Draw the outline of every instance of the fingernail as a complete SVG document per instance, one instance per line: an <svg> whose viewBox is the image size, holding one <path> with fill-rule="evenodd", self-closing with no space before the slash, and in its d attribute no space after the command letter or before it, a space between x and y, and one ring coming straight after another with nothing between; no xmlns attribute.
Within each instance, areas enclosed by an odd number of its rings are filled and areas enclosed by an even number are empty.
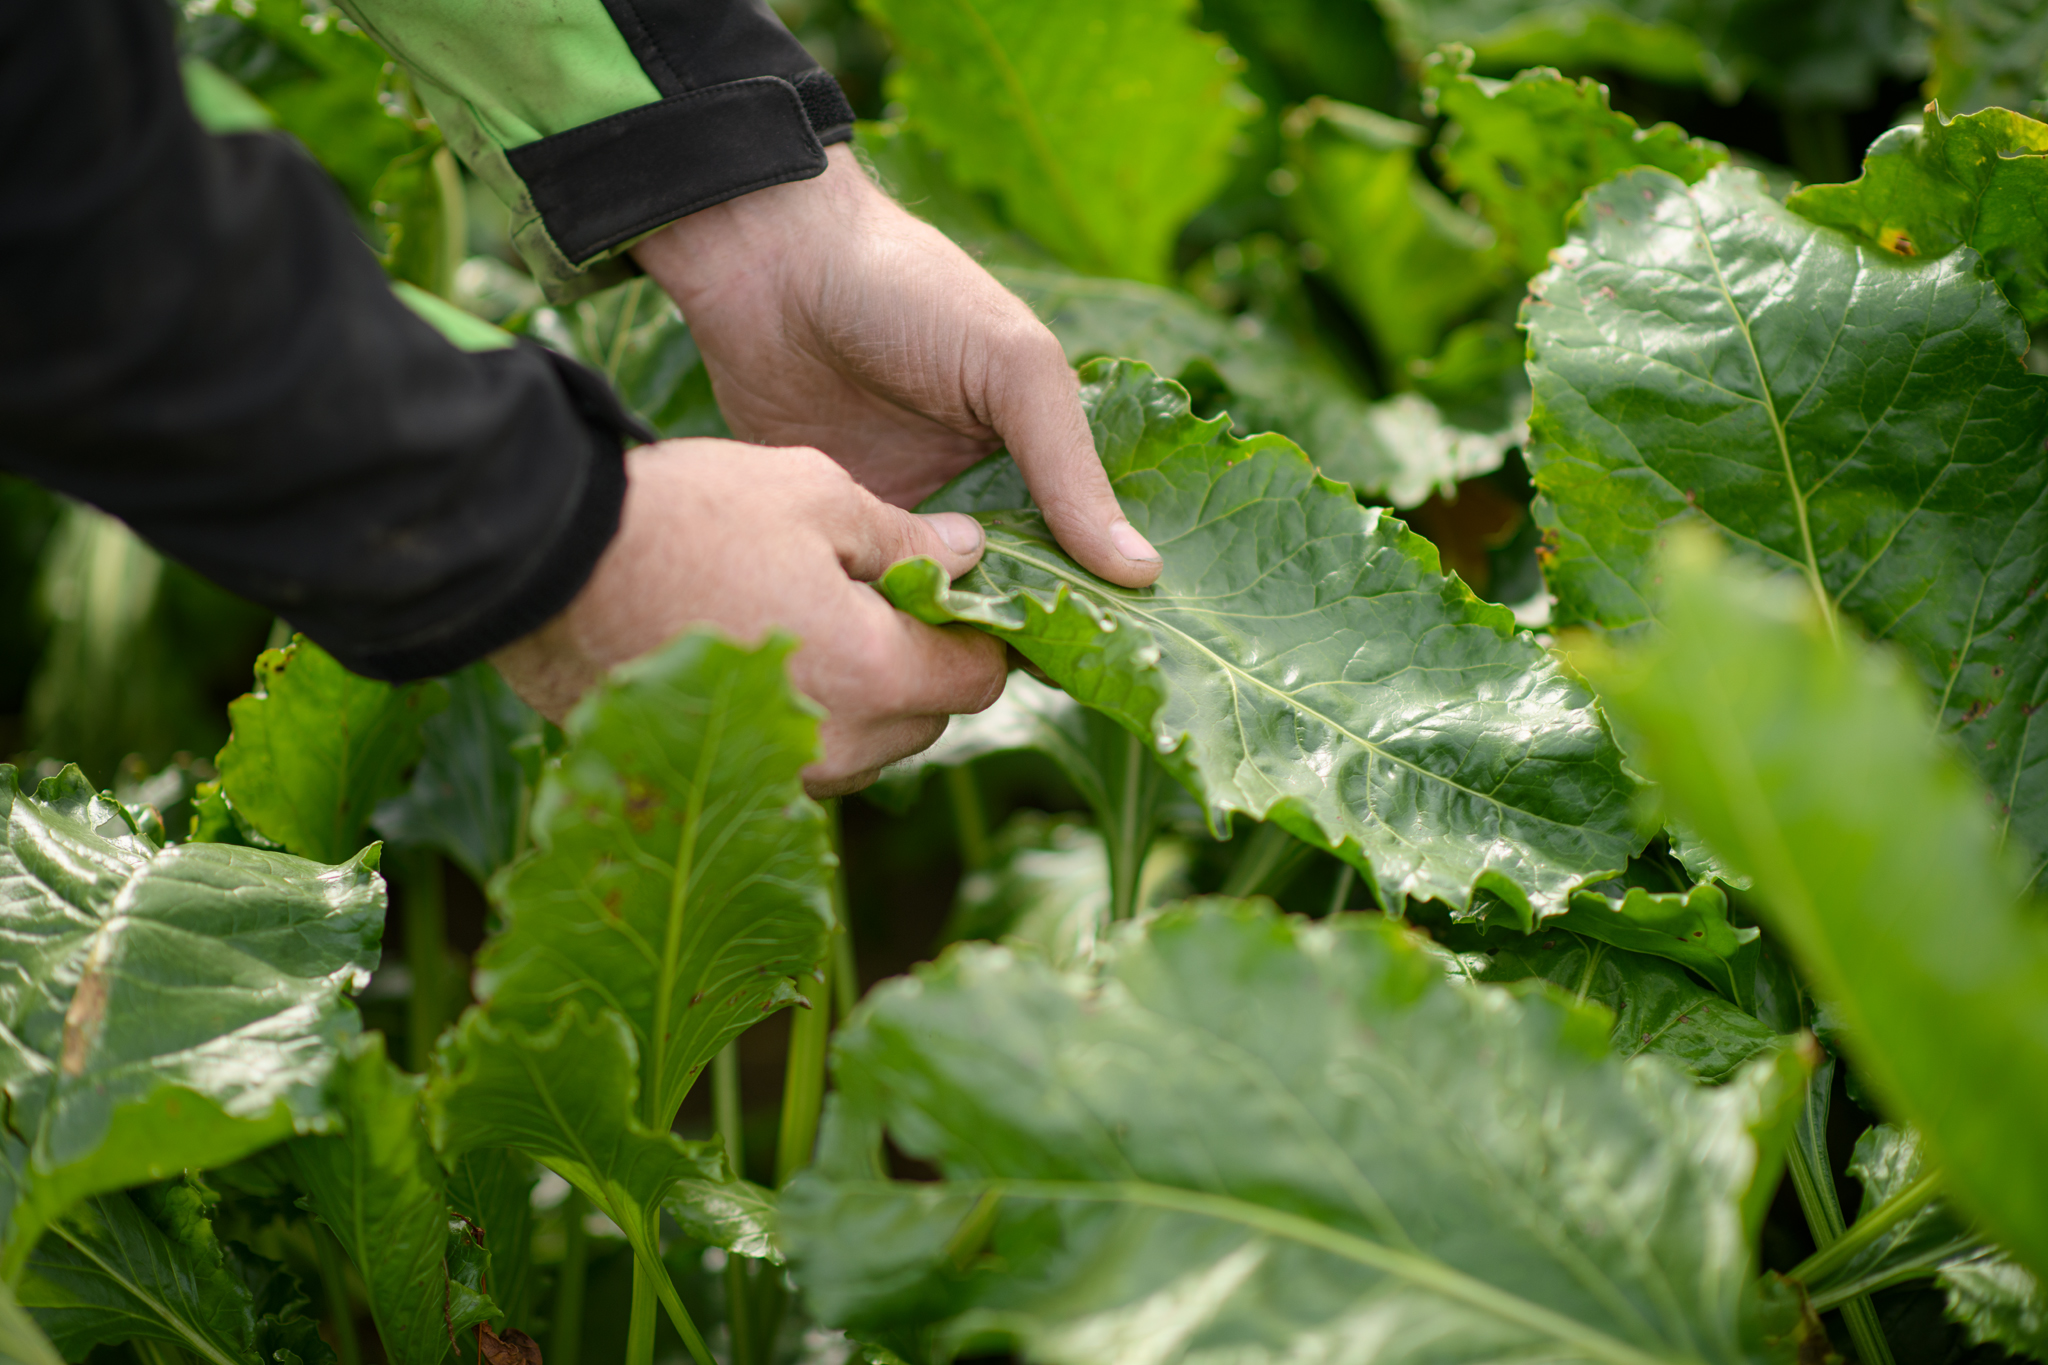
<svg viewBox="0 0 2048 1365"><path fill-rule="evenodd" d="M1125 559L1136 562L1157 563L1161 558L1156 549L1128 521L1118 520L1110 527L1110 538L1114 547Z"/></svg>
<svg viewBox="0 0 2048 1365"><path fill-rule="evenodd" d="M955 554L968 555L980 551L984 541L984 532L980 523L972 517L961 513L926 514L925 518L949 549Z"/></svg>

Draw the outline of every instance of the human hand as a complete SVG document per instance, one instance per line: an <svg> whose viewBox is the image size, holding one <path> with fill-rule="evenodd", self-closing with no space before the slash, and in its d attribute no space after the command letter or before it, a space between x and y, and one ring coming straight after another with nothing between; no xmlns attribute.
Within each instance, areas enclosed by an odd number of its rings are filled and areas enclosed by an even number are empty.
<svg viewBox="0 0 2048 1365"><path fill-rule="evenodd" d="M812 796L838 795L868 784L883 765L931 745L952 714L980 711L1001 695L1006 675L1005 647L995 637L967 627L931 627L895 610L866 584L900 559L929 555L957 577L979 562L984 542L979 524L961 513L920 516L892 507L856 485L845 469L814 449L757 447L703 438L660 442L627 453L628 488L618 533L573 603L546 626L494 654L493 661L520 696L557 722L608 667L655 649L691 624L709 622L748 642L779 626L803 641L788 665L793 684L829 712L821 727L822 758L803 772Z"/></svg>
<svg viewBox="0 0 2048 1365"><path fill-rule="evenodd" d="M1008 446L1056 537L1077 560L1104 579L1130 587L1147 586L1161 571L1157 553L1123 517L1101 467L1079 398L1077 381L1056 339L1026 306L941 233L904 211L866 177L847 145L828 148L828 170L814 179L759 190L683 218L633 248L637 260L680 307L706 362L719 406L736 435L769 445L809 445L830 454L880 499L908 508L1000 445Z"/></svg>

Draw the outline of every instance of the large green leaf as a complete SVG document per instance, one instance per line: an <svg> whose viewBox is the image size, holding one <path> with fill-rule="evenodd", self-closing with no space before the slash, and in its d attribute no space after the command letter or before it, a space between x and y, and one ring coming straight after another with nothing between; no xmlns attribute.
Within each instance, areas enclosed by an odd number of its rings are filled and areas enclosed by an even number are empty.
<svg viewBox="0 0 2048 1365"><path fill-rule="evenodd" d="M357 851L377 802L399 791L401 774L420 757L420 722L442 706L440 689L387 684L352 675L316 644L299 635L283 649L267 650L256 661L254 690L228 706L234 734L217 759L222 789L236 810L257 829L287 850L318 861L340 862Z"/></svg>
<svg viewBox="0 0 2048 1365"><path fill-rule="evenodd" d="M1433 352L1448 329L1469 314L1506 282L1495 236L1485 224L1458 208L1423 177L1415 161L1428 136L1422 128L1366 109L1317 98L1292 113L1286 123L1289 169L1299 182L1287 201L1294 223L1324 254L1329 277L1367 326L1386 363L1395 366Z"/></svg>
<svg viewBox="0 0 2048 1365"><path fill-rule="evenodd" d="M1228 152L1245 114L1226 97L1233 72L1218 39L1191 31L1187 0L1133 0L1107 7L1081 0L866 0L865 7L895 40L890 96L904 105L908 124L947 156L960 183L998 193L1011 221L1076 270L1157 282L1167 278L1175 236L1186 220L1220 188L1229 171Z"/></svg>
<svg viewBox="0 0 2048 1365"><path fill-rule="evenodd" d="M489 663L479 663L442 681L449 704L421 724L422 755L408 790L375 808L376 831L397 845L437 847L481 885L514 858L522 838L532 782L538 771L542 723L540 716L518 698Z"/></svg>
<svg viewBox="0 0 2048 1365"><path fill-rule="evenodd" d="M1891 129L1870 146L1861 176L1853 184L1804 186L1787 198L1787 206L1815 222L1837 228L1903 256L1940 256L1966 245L1980 254L2004 293L2031 325L2048 319L2048 125L2000 108L1946 120L1931 103L1920 127L1902 126Z"/></svg>
<svg viewBox="0 0 2048 1365"><path fill-rule="evenodd" d="M1104 465L1128 517L1165 555L1164 574L1153 588L1128 591L1092 577L1061 554L1036 512L986 513L987 555L957 586L929 559L896 565L881 582L890 599L926 621L968 621L999 633L1075 697L1153 745L1162 764L1205 804L1213 828L1226 830L1232 811L1277 821L1303 839L1340 853L1373 879L1381 899L1417 895L1464 907L1482 886L1526 916L1559 913L1572 889L1619 869L1644 840L1631 809L1635 787L1588 694L1500 609L1439 574L1435 549L1380 510L1360 508L1346 488L1318 478L1299 450L1278 436L1230 437L1225 419L1194 419L1183 391L1137 364L1102 362L1083 370L1084 396Z"/></svg>
<svg viewBox="0 0 2048 1365"><path fill-rule="evenodd" d="M1536 978L1551 982L1582 1002L1591 1000L1607 1007L1615 1017L1610 1046L1623 1058L1648 1053L1667 1057L1704 1082L1719 1082L1734 1074L1740 1066L1776 1045L1779 1034L1731 1001L1705 988L1672 962L1548 925L1536 933L1500 946L1476 980L1500 983Z"/></svg>
<svg viewBox="0 0 2048 1365"><path fill-rule="evenodd" d="M21 1300L59 1349L80 1360L92 1346L133 1341L164 1342L213 1365L269 1365L288 1350L307 1365L331 1360L303 1292L282 1268L215 1238L197 1191L182 1181L89 1199L57 1222L38 1248L21 1287Z"/></svg>
<svg viewBox="0 0 2048 1365"><path fill-rule="evenodd" d="M1505 83L1469 75L1470 50L1454 49L1426 61L1423 74L1429 99L1452 124L1435 150L1450 187L1475 195L1511 260L1523 276L1535 275L1547 266L1550 251L1564 243L1566 214L1585 191L1624 170L1639 166L1659 166L1691 184L1728 158L1725 150L1665 122L1641 129L1633 118L1611 109L1607 87L1590 78L1568 79L1549 69L1524 70Z"/></svg>
<svg viewBox="0 0 2048 1365"><path fill-rule="evenodd" d="M540 1033L567 1000L581 1000L590 1014L615 1009L633 1030L641 1073L639 1117L653 1130L666 1130L696 1076L723 1046L767 1012L799 998L791 979L822 959L830 917L831 854L823 811L803 794L799 770L816 755L817 709L789 685L784 664L795 643L783 636L751 651L699 630L615 671L580 703L566 723L569 747L536 796L531 826L536 850L501 876L492 889L507 926L480 954L480 983L494 1019Z"/></svg>
<svg viewBox="0 0 2048 1365"><path fill-rule="evenodd" d="M622 1230L680 1328L690 1320L661 1264L659 1237L662 1203L681 1181L727 1182L729 1177L720 1141L689 1143L638 1120L640 1067L633 1032L619 1014L609 1010L593 1018L572 998L545 1032L534 1033L472 1008L440 1045L426 1096L428 1121L435 1148L452 1165L476 1150L509 1147L535 1157L569 1181Z"/></svg>
<svg viewBox="0 0 2048 1365"><path fill-rule="evenodd" d="M1605 703L1640 739L1634 749L1671 804L1714 848L1751 875L1770 930L1790 948L1817 993L1844 1021L1840 1037L1865 1085L1920 1128L1961 1203L2038 1274L2048 1263L2048 1169L2040 1160L2039 1134L2048 1130L2048 919L2017 903L2022 879L1999 846L1993 811L1946 741L1932 731L1923 697L1889 654L1833 637L1809 596L1716 563L1712 547L1687 534L1660 563L1666 631L1624 658L1587 653Z"/></svg>
<svg viewBox="0 0 2048 1365"><path fill-rule="evenodd" d="M1679 522L1713 525L1746 556L1804 580L1820 600L1904 648L1938 702L1943 727L1976 757L2006 828L2037 855L2048 847L2048 733L2034 737L2030 718L2048 686L2048 608L2034 588L2048 573L2048 472L2039 453L2048 431L2048 380L2022 370L2027 334L1972 252L1909 261L1813 224L1775 203L1752 172L1719 169L1694 188L1659 170L1628 172L1588 195L1572 240L1524 307L1536 400L1529 457L1552 550L1546 574L1562 621L1636 630L1654 619L1655 549Z"/></svg>
<svg viewBox="0 0 2048 1365"><path fill-rule="evenodd" d="M1926 93L1950 114L1969 113L1994 106L2040 115L2048 103L2048 7L2039 0L1912 0L1915 13L1933 27L1930 44L1933 69Z"/></svg>
<svg viewBox="0 0 2048 1365"><path fill-rule="evenodd" d="M1781 1097L1767 1067L1721 1089L1701 1089L1663 1063L1604 1059L1605 1018L1549 995L1452 986L1411 936L1376 917L1345 916L1318 924L1283 919L1247 903L1210 903L1165 913L1113 954L1100 980L1060 973L1032 957L973 944L872 993L840 1036L825 1162L786 1191L782 1222L799 1280L820 1320L863 1332L935 1325L939 1353L1016 1338L1031 1358L1069 1365L1146 1360L1602 1361L1740 1361L1776 1358L1743 1342L1739 1308L1753 1269L1741 1206L1754 1181L1775 1182L1748 1131ZM864 1159L884 1128L897 1149L939 1168L938 1184L887 1182Z"/></svg>
<svg viewBox="0 0 2048 1365"><path fill-rule="evenodd" d="M330 1228L360 1273L386 1354L397 1365L439 1365L451 1352L451 1336L499 1316L494 1304L449 1273L451 1244L466 1241L463 1232L452 1230L445 1175L434 1154L420 1111L420 1081L403 1073L386 1059L382 1035L360 1038L331 1083L344 1130L334 1135L301 1138L291 1145L294 1164L311 1212Z"/></svg>
<svg viewBox="0 0 2048 1365"><path fill-rule="evenodd" d="M345 993L363 984L378 957L385 902L373 847L341 867L323 867L281 854L216 844L160 848L139 834L120 805L94 794L75 767L45 781L31 797L18 791L14 769L0 764L0 942L0 1080L9 1108L5 1163L0 1165L0 1225L8 1271L19 1266L46 1221L80 1198L194 1168L224 1164L281 1138L331 1124L325 1086L340 1044L360 1026Z"/></svg>

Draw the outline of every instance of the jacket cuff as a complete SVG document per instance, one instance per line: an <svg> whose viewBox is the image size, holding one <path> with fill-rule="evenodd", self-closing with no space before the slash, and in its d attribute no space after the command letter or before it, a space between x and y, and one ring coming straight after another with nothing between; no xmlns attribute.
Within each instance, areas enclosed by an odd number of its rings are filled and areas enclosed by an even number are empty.
<svg viewBox="0 0 2048 1365"><path fill-rule="evenodd" d="M598 561L617 533L627 484L622 457L627 444L657 440L656 434L622 406L605 382L576 362L536 346L552 363L589 435L585 478L555 536L541 549L510 592L477 616L431 637L371 647L338 649L321 642L345 667L363 676L396 683L452 673L537 630L569 606L588 581Z"/></svg>
<svg viewBox="0 0 2048 1365"><path fill-rule="evenodd" d="M507 154L552 242L571 267L580 269L598 257L693 212L771 185L815 177L826 168L824 141L850 138L853 113L833 77L816 69L790 81L777 76L757 76L685 92L509 150Z"/></svg>

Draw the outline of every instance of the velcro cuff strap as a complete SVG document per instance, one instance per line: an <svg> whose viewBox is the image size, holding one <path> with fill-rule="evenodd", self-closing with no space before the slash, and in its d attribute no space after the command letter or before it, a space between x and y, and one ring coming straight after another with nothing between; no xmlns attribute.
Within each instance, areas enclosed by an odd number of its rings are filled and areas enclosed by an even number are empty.
<svg viewBox="0 0 2048 1365"><path fill-rule="evenodd" d="M827 167L824 149L795 86L780 77L759 76L686 92L510 150L508 154L552 240L572 264L581 265L601 253L698 210L768 186L817 176Z"/></svg>

